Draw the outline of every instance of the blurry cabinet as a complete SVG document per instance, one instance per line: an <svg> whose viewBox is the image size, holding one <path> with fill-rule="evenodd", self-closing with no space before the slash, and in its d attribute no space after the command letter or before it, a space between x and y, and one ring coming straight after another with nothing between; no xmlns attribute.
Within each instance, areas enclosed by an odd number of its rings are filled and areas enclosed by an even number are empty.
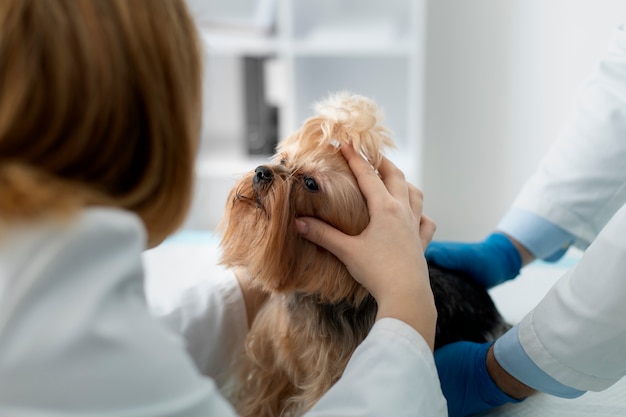
<svg viewBox="0 0 626 417"><path fill-rule="evenodd" d="M198 181L196 198L188 226L213 229L219 218L229 190L238 175L266 161L268 156L249 154L247 121L250 117L251 88L246 87L251 62L264 63L261 75L265 104L272 108L278 139L286 136L312 115L312 105L334 91L346 90L373 98L384 110L386 123L393 132L398 148L388 156L404 170L409 180L417 185L421 184L423 59L425 0L187 0L198 22L206 52L203 135L198 164Z"/></svg>

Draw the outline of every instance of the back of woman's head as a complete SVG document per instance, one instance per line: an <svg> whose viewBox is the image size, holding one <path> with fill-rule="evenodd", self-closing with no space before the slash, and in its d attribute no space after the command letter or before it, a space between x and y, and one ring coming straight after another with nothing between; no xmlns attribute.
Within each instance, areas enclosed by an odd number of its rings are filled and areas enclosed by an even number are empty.
<svg viewBox="0 0 626 417"><path fill-rule="evenodd" d="M182 0L1 0L0 5L0 221L9 221L75 212L81 206L99 204L121 207L135 212L144 220L151 243L160 241L180 225L186 214L191 196L194 157L200 122L201 63L200 48L195 29Z"/></svg>

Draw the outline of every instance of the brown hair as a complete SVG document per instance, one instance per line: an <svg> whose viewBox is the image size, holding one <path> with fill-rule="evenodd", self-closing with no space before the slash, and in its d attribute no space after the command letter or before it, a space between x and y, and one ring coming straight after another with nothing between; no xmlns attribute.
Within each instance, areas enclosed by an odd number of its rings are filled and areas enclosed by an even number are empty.
<svg viewBox="0 0 626 417"><path fill-rule="evenodd" d="M185 217L190 203L193 179L193 166L200 126L201 62L200 46L195 28L182 0L1 0L0 5L0 219L7 221L56 214L67 214L86 204L101 204L120 207L137 213L144 221L151 243L159 242L178 227Z"/></svg>

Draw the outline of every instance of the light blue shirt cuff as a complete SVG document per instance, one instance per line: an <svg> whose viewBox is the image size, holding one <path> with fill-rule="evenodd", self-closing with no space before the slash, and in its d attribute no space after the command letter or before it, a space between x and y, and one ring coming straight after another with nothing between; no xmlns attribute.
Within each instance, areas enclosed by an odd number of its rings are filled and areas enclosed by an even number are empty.
<svg viewBox="0 0 626 417"><path fill-rule="evenodd" d="M575 237L566 231L543 218L531 212L516 208L512 208L507 212L498 225L497 229L512 237L529 250L536 258L551 262L555 261L562 257L575 239Z"/></svg>
<svg viewBox="0 0 626 417"><path fill-rule="evenodd" d="M562 398L575 398L581 396L586 391L580 391L562 384L547 374L536 365L525 352L519 340L518 331L519 324L512 328L495 342L494 349L494 354L497 361L507 372L518 380L532 388Z"/></svg>

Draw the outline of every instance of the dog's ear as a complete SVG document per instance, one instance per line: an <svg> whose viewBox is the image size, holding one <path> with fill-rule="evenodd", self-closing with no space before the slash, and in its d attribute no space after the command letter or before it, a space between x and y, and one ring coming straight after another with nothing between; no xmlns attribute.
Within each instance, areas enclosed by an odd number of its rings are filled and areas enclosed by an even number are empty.
<svg viewBox="0 0 626 417"><path fill-rule="evenodd" d="M272 203L272 212L266 223L264 232L257 229L257 233L264 233L264 245L259 247L260 251L249 266L251 275L257 283L266 289L277 292L300 291L309 294L319 294L322 301L333 302L353 296L358 290L358 285L350 275L345 266L331 253L303 238L295 229L293 202L289 202L289 196L276 194L275 199Z"/></svg>
<svg viewBox="0 0 626 417"><path fill-rule="evenodd" d="M367 291L356 281L352 277L344 264L332 254L324 249L307 241L303 242L306 247L299 261L299 267L301 270L299 277L298 289L307 294L317 294L321 302L330 303L336 303L343 300L352 305L358 305L363 299L367 295Z"/></svg>
<svg viewBox="0 0 626 417"><path fill-rule="evenodd" d="M317 103L315 107L317 113L316 120L322 132L322 140L335 142L338 146L351 143L358 152L375 167L379 166L384 151L389 148L396 148L389 129L383 125L383 111L377 106L375 102L363 96L345 92L341 92L330 96L324 100Z"/></svg>

